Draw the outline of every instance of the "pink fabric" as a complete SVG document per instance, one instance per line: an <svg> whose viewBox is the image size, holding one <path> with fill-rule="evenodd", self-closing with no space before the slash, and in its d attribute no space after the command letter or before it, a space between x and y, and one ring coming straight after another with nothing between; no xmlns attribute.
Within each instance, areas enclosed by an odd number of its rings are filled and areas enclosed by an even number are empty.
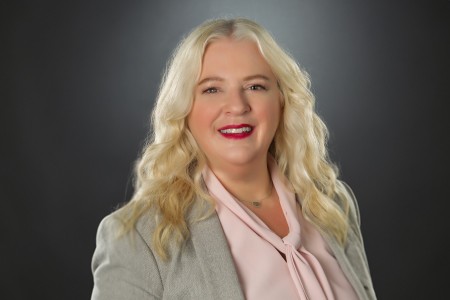
<svg viewBox="0 0 450 300"><path fill-rule="evenodd" d="M209 168L204 169L203 176L210 193L217 201L216 209L230 247L239 277L246 299L307 299L311 300L330 299L343 299L347 300L358 299L353 288L350 284L318 231L308 222L303 218L294 195L283 183L284 176L280 173L273 159L269 159L269 164L272 180L277 193L289 227L289 234L282 239L269 229L254 213L239 202L227 191ZM286 262L280 254L280 252L286 256Z"/></svg>

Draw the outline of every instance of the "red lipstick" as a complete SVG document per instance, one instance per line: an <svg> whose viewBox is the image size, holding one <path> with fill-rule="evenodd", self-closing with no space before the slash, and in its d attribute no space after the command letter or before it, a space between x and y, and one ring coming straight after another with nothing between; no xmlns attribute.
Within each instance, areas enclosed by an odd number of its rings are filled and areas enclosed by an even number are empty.
<svg viewBox="0 0 450 300"><path fill-rule="evenodd" d="M219 133L226 138L233 139L241 139L249 137L253 132L253 126L252 126L248 124L240 124L234 125L227 125L218 129Z"/></svg>

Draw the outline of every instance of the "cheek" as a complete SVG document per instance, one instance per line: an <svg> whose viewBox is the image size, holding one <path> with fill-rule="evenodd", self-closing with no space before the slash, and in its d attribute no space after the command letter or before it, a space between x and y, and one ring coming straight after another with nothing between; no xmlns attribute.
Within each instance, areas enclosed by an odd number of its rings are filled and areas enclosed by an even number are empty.
<svg viewBox="0 0 450 300"><path fill-rule="evenodd" d="M190 114L188 118L188 125L192 133L196 139L201 138L202 133L204 133L211 127L212 119L212 114L210 108L202 102L194 102L194 104Z"/></svg>
<svg viewBox="0 0 450 300"><path fill-rule="evenodd" d="M194 99L194 102L190 113L189 114L188 122L190 127L195 127L197 123L201 120L201 113L202 109L200 104L196 101Z"/></svg>
<svg viewBox="0 0 450 300"><path fill-rule="evenodd" d="M272 127L277 128L280 121L281 115L281 102L278 100L274 100L276 101L272 101L267 105L264 108L261 112L263 115L262 117L266 120L270 127Z"/></svg>

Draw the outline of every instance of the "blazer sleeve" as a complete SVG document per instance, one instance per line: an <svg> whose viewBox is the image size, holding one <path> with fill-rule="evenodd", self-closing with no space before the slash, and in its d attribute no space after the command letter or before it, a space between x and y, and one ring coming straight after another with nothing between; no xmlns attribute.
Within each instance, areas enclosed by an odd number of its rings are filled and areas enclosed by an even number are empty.
<svg viewBox="0 0 450 300"><path fill-rule="evenodd" d="M352 190L345 182L341 181L349 196L348 202L349 208L349 220L350 230L357 239L357 243L349 237L349 242L353 242L353 245L347 245L346 250L347 255L351 262L355 270L359 276L367 295L367 299L376 299L376 295L374 289L370 273L369 264L365 250L363 237L361 231L361 224L360 213L357 200Z"/></svg>
<svg viewBox="0 0 450 300"><path fill-rule="evenodd" d="M355 196L353 191L348 184L342 181L341 182L345 188L349 196L348 203L349 207L350 227L353 229L362 245L364 248L363 235L362 237L361 226L361 221L360 212L357 200ZM366 262L367 262L367 258L365 256ZM365 251L364 250L364 255L365 255Z"/></svg>
<svg viewBox="0 0 450 300"><path fill-rule="evenodd" d="M119 237L118 233L120 221L112 214L103 219L98 228L96 243L96 247L92 261L92 269L94 281L94 285L91 300L142 299L158 299L162 298L163 288L161 277L154 255L142 236L136 231Z"/></svg>

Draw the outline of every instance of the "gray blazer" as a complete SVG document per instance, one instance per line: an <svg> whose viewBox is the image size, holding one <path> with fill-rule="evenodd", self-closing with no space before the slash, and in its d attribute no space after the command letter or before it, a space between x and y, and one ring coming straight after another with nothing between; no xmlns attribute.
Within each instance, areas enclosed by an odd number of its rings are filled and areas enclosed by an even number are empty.
<svg viewBox="0 0 450 300"><path fill-rule="evenodd" d="M91 299L102 300L131 299L135 300L154 299L245 299L228 245L218 217L215 213L208 218L190 225L190 237L181 248L174 246L169 249L170 260L162 261L153 248L151 241L151 236L156 224L156 214L151 211L143 215L138 221L134 233L118 238L117 234L120 224L118 217L122 210L118 210L105 218L100 224L97 235L97 246L93 255L92 266L94 281L94 287ZM323 236L335 256L343 271L354 288L360 299L376 299L372 284L360 229L360 219L357 204L353 197L351 204L350 227L345 247L341 247L335 239L329 236Z"/></svg>

